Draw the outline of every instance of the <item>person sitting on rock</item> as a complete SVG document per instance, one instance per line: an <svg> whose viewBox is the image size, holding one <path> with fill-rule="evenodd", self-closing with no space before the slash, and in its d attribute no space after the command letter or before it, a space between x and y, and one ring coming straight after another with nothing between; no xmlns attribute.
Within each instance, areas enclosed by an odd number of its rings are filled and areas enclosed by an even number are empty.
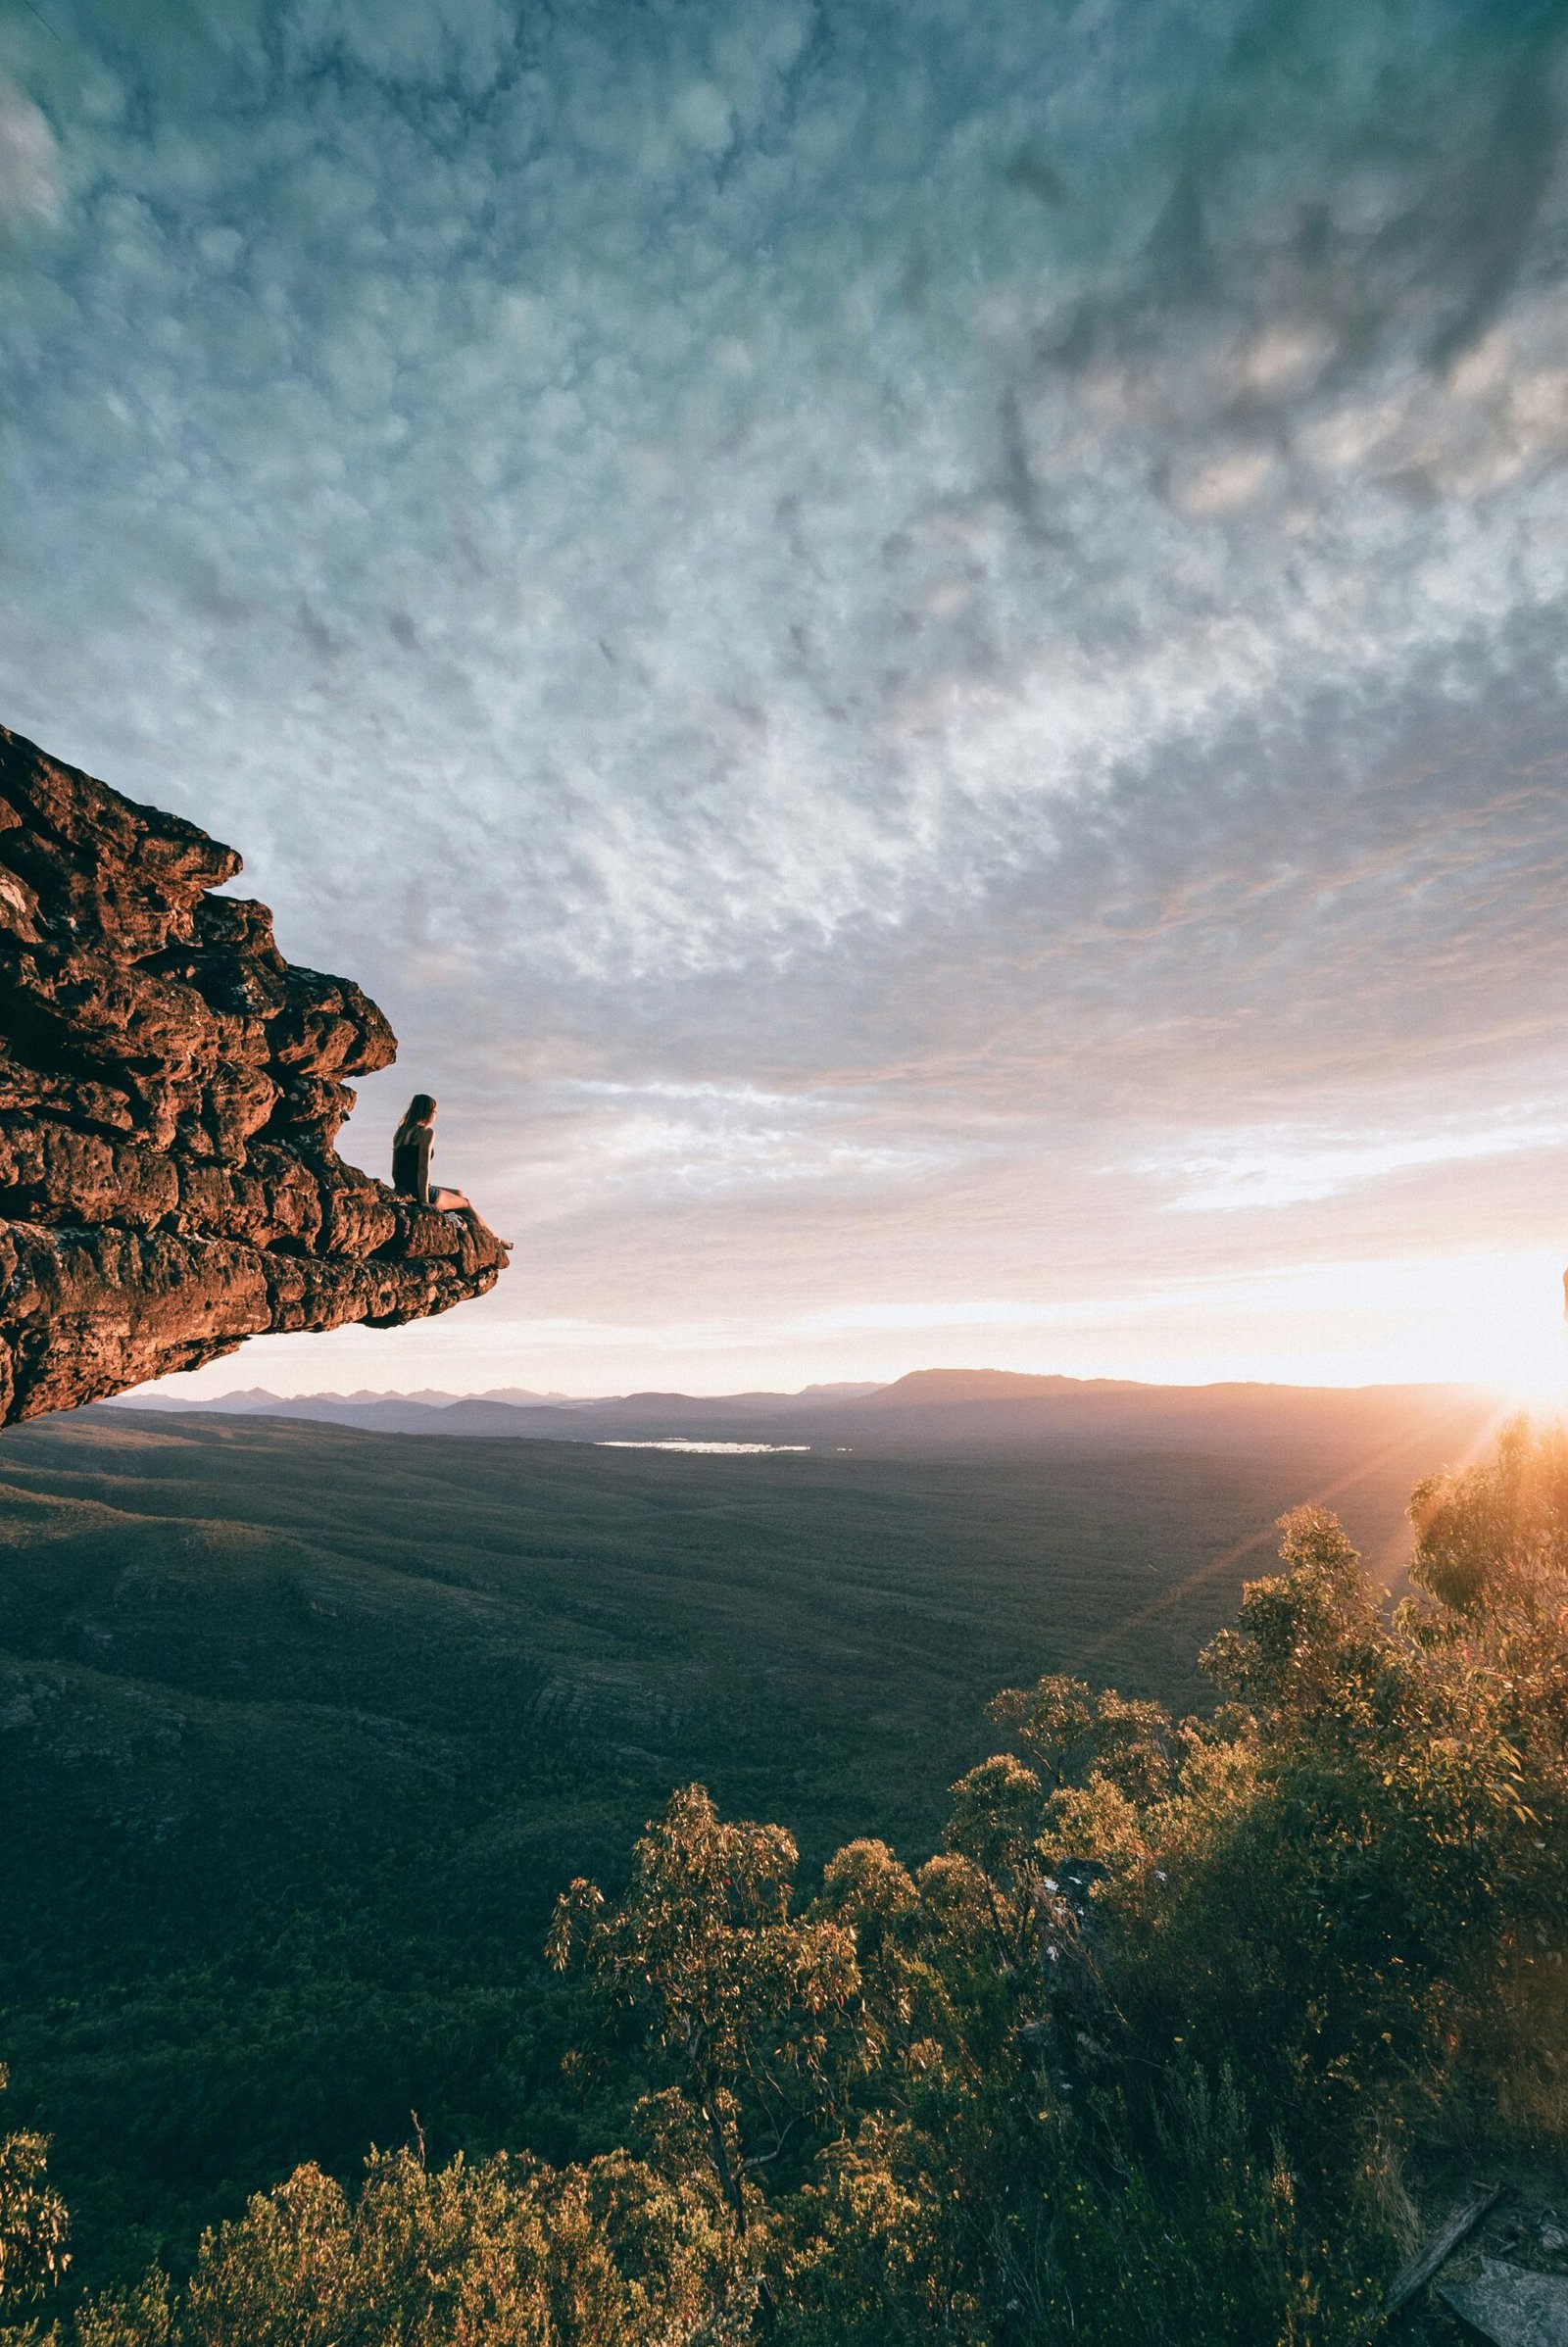
<svg viewBox="0 0 1568 2347"><path fill-rule="evenodd" d="M442 1210L468 1209L469 1201L462 1192L431 1185L430 1168L433 1146L432 1127L438 1105L432 1097L420 1093L414 1097L394 1137L392 1156L392 1179L394 1190L422 1203Z"/></svg>

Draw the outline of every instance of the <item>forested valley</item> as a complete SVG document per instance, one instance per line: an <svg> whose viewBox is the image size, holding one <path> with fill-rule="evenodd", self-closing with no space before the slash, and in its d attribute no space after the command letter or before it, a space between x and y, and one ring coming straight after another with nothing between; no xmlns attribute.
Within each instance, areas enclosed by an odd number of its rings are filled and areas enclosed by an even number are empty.
<svg viewBox="0 0 1568 2347"><path fill-rule="evenodd" d="M1568 2115L1563 1826L1568 1784L1568 1436L1518 1424L1482 1462L1419 1485L1410 1595L1391 1607L1328 1509L1299 1507L1283 1521L1277 1571L1253 1581L1201 1655L1206 1697L1182 1711L1064 1669L995 1692L978 1727L989 1749L951 1784L933 1855L910 1863L883 1837L853 1837L808 1869L785 1827L737 1815L697 1782L676 1788L607 1880L560 1882L542 1984L511 2003L498 1991L432 2026L431 2069L473 2060L462 2041L500 2031L549 2079L525 2146L477 2124L467 2143L428 2142L416 2117L352 2165L328 2145L188 2243L89 2288L74 2286L72 2219L36 2127L15 2127L0 2164L8 2336L68 2347L501 2343L849 2342L1332 2342L1379 2334L1389 2281L1446 2194L1476 2167L1554 2174ZM331 2063L330 1958L314 2057ZM303 2083L280 2045L273 2089L285 2098ZM516 1948L517 1980L537 1981L538 1948ZM97 2052L113 2059L113 2030L99 2008ZM388 1966L420 1962L416 1931Z"/></svg>

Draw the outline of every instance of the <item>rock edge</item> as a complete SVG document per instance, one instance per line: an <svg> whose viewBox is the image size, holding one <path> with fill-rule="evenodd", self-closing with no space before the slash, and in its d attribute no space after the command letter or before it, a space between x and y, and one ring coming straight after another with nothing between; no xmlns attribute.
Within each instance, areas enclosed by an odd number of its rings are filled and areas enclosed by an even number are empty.
<svg viewBox="0 0 1568 2347"><path fill-rule="evenodd" d="M334 1140L355 1097L346 1079L388 1066L397 1043L380 1009L352 982L289 964L277 950L266 905L209 893L242 869L239 856L185 820L134 802L0 727L0 1424L78 1404L224 1355L253 1334L403 1324L485 1293L506 1266L506 1249L476 1214L425 1209L341 1160Z"/></svg>

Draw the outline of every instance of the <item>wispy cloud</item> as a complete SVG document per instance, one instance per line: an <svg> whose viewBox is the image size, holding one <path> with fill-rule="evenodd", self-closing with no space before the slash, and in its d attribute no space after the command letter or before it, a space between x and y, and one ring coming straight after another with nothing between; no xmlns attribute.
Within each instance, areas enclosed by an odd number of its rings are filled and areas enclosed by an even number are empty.
<svg viewBox="0 0 1568 2347"><path fill-rule="evenodd" d="M1559 1160L1568 1145L1568 1117L1536 1117L1514 1112L1498 1123L1480 1127L1453 1125L1428 1133L1401 1129L1332 1138L1301 1129L1222 1136L1144 1160L1134 1168L1175 1187L1168 1205L1177 1211L1198 1212L1278 1208L1329 1198L1389 1176L1537 1152L1549 1152Z"/></svg>
<svg viewBox="0 0 1568 2347"><path fill-rule="evenodd" d="M52 221L60 209L61 193L58 150L43 114L8 79L0 73L0 236L39 221Z"/></svg>
<svg viewBox="0 0 1568 2347"><path fill-rule="evenodd" d="M10 722L240 843L297 956L352 968L377 992L444 1105L443 1145L513 1235L549 1227L562 1287L611 1280L651 1244L673 1283L864 1281L868 1305L918 1287L922 1251L992 1258L1037 1289L1178 1241L1148 1164L1193 1204L1248 1199L1370 1216L1379 1179L1475 1176L1493 1211L1526 1212L1541 1150L1449 1143L1533 1099L1567 1006L1568 781L1560 717L1568 578L1568 51L1558 9L1465 0L1061 4L748 0L520 13L494 0L240 0L202 21L152 0L129 20L51 0L52 32L19 16L0 34L1 697ZM1378 1102L1396 1084L1415 1139L1386 1129ZM393 1106L383 1084L361 1119L379 1149Z"/></svg>

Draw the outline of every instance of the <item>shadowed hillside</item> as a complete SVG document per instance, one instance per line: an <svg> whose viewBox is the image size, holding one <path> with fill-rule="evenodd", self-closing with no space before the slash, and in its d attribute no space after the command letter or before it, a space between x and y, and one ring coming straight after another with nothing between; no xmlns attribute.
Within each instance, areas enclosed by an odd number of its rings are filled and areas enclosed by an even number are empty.
<svg viewBox="0 0 1568 2347"><path fill-rule="evenodd" d="M1135 1692L1197 1699L1193 1655L1272 1551L1272 1522L1289 1503L1328 1488L1371 1556L1396 1554L1410 1484L1468 1445L1473 1410L1369 1444L1276 1421L1274 1442L1239 1455L1061 1445L1001 1455L673 1456L538 1442L411 1440L261 1419L173 1418L117 1408L12 1429L0 1443L0 1763L10 1907L0 2025L20 2113L55 2130L54 2171L76 2210L82 2270L190 2245L192 2226L307 2155L351 2166L368 2139L400 2140L417 2109L433 2149L529 2139L558 2154L610 2122L560 2098L559 1987L540 1988L537 1951L552 1898L575 1873L616 1874L634 1832L676 1785L701 1777L730 1812L782 1818L816 1862L850 1833L877 1831L914 1854L934 1845L951 1782L985 1749L984 1700L999 1684L1076 1663Z"/></svg>

